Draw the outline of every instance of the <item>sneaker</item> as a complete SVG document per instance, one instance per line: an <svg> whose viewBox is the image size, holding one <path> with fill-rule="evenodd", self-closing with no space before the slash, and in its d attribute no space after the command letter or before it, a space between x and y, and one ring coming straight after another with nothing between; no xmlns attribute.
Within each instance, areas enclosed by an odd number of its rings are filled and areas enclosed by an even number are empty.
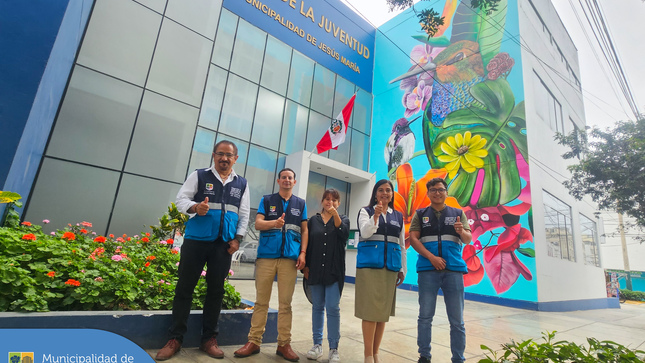
<svg viewBox="0 0 645 363"><path fill-rule="evenodd" d="M329 362L331 363L335 363L340 362L340 358L339 354L338 349L331 349L329 353Z"/></svg>
<svg viewBox="0 0 645 363"><path fill-rule="evenodd" d="M420 358L419 358L417 363L429 363L431 362L430 358L424 357L425 356L420 356Z"/></svg>
<svg viewBox="0 0 645 363"><path fill-rule="evenodd" d="M307 352L306 357L311 360L316 360L321 357L322 357L323 353L323 349L321 344L316 344Z"/></svg>

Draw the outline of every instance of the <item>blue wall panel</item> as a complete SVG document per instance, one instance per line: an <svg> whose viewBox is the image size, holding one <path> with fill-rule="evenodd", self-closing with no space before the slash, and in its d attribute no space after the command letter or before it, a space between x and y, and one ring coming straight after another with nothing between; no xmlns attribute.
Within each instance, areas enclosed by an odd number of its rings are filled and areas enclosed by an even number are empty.
<svg viewBox="0 0 645 363"><path fill-rule="evenodd" d="M0 59L0 68L2 72L0 78L0 134L2 138L0 145L0 186L4 184L30 112L38 87L53 46L69 0L38 0L30 1L15 0L0 2L0 47L2 55Z"/></svg>

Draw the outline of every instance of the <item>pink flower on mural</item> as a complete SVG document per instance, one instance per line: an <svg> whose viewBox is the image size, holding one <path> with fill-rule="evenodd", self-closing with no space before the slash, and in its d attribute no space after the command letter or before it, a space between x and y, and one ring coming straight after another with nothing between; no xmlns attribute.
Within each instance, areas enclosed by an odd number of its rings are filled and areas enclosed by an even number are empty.
<svg viewBox="0 0 645 363"><path fill-rule="evenodd" d="M481 263L480 259L477 255L477 250L475 246L469 244L464 246L462 253L462 256L467 265L468 273L464 275L464 285L465 287L478 284L483 279L485 272L484 267Z"/></svg>
<svg viewBox="0 0 645 363"><path fill-rule="evenodd" d="M520 274L527 280L532 280L532 275L529 269L516 257L515 251L522 244L532 240L532 235L530 231L518 224L507 228L498 238L497 245L486 247L484 249L484 264L487 273L495 290L499 294L505 292L516 282Z"/></svg>
<svg viewBox="0 0 645 363"><path fill-rule="evenodd" d="M404 115L405 117L409 117L416 113L425 108L432 95L432 86L427 86L425 81L421 80L418 84L411 92L405 94L404 99L404 105L406 108Z"/></svg>
<svg viewBox="0 0 645 363"><path fill-rule="evenodd" d="M495 80L501 76L505 78L511 70L515 63L514 59L510 57L508 53L502 52L496 55L491 59L486 68L488 72L488 79Z"/></svg>
<svg viewBox="0 0 645 363"><path fill-rule="evenodd" d="M410 61L413 65L407 71L411 71L420 67L424 67L434 59L439 53L445 49L444 47L433 47L430 45L417 45L412 50L410 54ZM408 92L416 87L420 81L426 81L427 84L430 90L432 90L434 71L428 71L426 72L422 72L418 75L412 76L401 80L399 88Z"/></svg>

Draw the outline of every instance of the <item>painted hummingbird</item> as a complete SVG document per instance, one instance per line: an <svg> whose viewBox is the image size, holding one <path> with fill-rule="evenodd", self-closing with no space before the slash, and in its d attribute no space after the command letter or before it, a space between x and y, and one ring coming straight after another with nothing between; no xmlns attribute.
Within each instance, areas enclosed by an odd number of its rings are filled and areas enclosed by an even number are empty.
<svg viewBox="0 0 645 363"><path fill-rule="evenodd" d="M397 120L393 125L391 134L386 143L386 146L384 150L384 155L387 166L388 174L394 174L394 171L401 165L409 161L412 157L414 153L416 137L410 128L410 124L422 116L420 116L410 121L404 117Z"/></svg>
<svg viewBox="0 0 645 363"><path fill-rule="evenodd" d="M476 102L470 93L470 87L486 79L478 42L468 40L460 40L449 45L430 62L422 66L420 65L389 82L392 83L416 76L424 72L433 78L432 96L426 107L422 128L423 132L424 147L432 165L435 157L432 151L432 143L435 139L447 115L454 111L466 108Z"/></svg>

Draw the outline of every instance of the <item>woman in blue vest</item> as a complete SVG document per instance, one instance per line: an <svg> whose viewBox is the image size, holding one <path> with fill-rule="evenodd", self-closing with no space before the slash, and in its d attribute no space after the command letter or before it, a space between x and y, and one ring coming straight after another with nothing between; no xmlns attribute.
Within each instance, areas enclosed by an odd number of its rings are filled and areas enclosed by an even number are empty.
<svg viewBox="0 0 645 363"><path fill-rule="evenodd" d="M396 287L403 282L407 268L406 264L405 231L402 214L394 209L393 205L394 195L393 185L389 180L383 179L377 182L373 189L369 205L361 209L358 218L360 237L358 248L356 267L355 302L355 316L362 319L362 328L364 343L364 355L366 363L379 362L378 353L386 323L395 311Z"/></svg>
<svg viewBox="0 0 645 363"><path fill-rule="evenodd" d="M323 336L324 314L326 309L327 319L327 330L329 346L329 363L336 363L340 361L338 350L340 335L340 299L345 278L345 250L349 233L350 223L347 217L339 214L337 209L340 205L340 193L334 189L328 189L323 194L321 203L323 210L309 219L308 224L309 237L306 252L306 266L303 271L305 276L308 295L312 304L312 329L314 344L307 354L307 358L313 360L320 358L323 354L322 344Z"/></svg>

